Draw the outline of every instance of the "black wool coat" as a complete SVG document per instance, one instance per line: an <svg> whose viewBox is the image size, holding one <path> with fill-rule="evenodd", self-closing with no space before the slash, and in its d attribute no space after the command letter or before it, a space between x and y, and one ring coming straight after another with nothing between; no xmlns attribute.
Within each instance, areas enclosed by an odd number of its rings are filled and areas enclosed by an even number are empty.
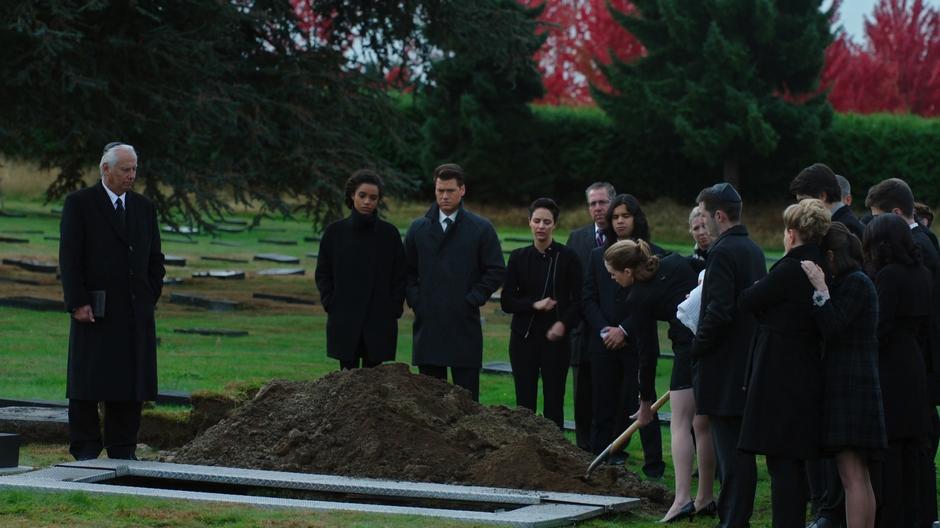
<svg viewBox="0 0 940 528"><path fill-rule="evenodd" d="M360 340L364 340L369 360L373 362L394 361L396 352L398 332L397 320L402 314L405 294L406 264L401 236L395 226L373 215L368 216L352 211L349 217L330 224L325 230L320 243L315 278L323 306L327 313L327 355L332 358L347 361L355 359Z"/></svg>
<svg viewBox="0 0 940 528"><path fill-rule="evenodd" d="M823 387L822 338L815 321L812 298L814 289L801 267L801 260L812 261L821 266L824 258L820 249L816 244L806 244L792 249L772 267L768 275L741 293L738 301L741 312L754 314L759 322L751 349L746 389L746 400L738 448L750 452L787 458L808 459L817 456L821 438L820 430Z"/></svg>
<svg viewBox="0 0 940 528"><path fill-rule="evenodd" d="M405 243L407 266L406 300L415 313L413 332L413 364L418 365L478 368L482 366L482 350L483 344L480 308L502 284L505 276L505 267L499 240L495 230L489 221L464 209L461 203L455 222L444 233L439 224L439 208L435 203L425 216L414 220L407 233Z"/></svg>
<svg viewBox="0 0 940 528"><path fill-rule="evenodd" d="M878 344L877 335L878 313L878 299L875 287L870 278L860 270L852 270L834 279L829 288L831 298L820 307L813 307L816 326L824 337L824 381L822 433L822 447L829 453L848 448L867 450L879 450L887 447L882 400L878 370Z"/></svg>
<svg viewBox="0 0 940 528"><path fill-rule="evenodd" d="M117 216L103 185L99 184L70 194L65 200L60 226L59 264L66 308L70 312L91 302L90 290L106 291L105 316L92 323L80 323L71 319L68 361L67 397L71 399L103 401L153 401L157 395L157 365L154 309L161 294L165 268L155 207L146 197L130 191L126 193L126 230L120 229Z"/></svg>
<svg viewBox="0 0 940 528"><path fill-rule="evenodd" d="M930 322L931 289L925 285L931 285L929 273L923 265L913 266L889 264L876 272L874 279L879 301L878 339L879 343L879 371L888 440L910 439L926 436L928 429L929 398L927 390L923 350Z"/></svg>
<svg viewBox="0 0 940 528"><path fill-rule="evenodd" d="M565 245L578 257L583 276L588 267L591 251L596 248L595 235L595 227L592 223L571 232ZM589 364L590 357L587 351L587 339L588 325L581 314L579 324L569 332L571 336L571 365L584 365Z"/></svg>
<svg viewBox="0 0 940 528"><path fill-rule="evenodd" d="M697 285L697 271L693 268L689 258L673 253L663 257L656 274L651 280L644 282L635 281L627 301L627 308L631 316L631 333L637 337L639 357L639 386L641 399L645 401L655 400L655 381L656 367L659 354L657 321L669 322L669 335L674 347L687 347L691 344L692 334L676 317L677 307Z"/></svg>
<svg viewBox="0 0 940 528"><path fill-rule="evenodd" d="M573 251L561 244L553 241L544 254L538 251L534 245L513 250L510 255L501 297L501 306L504 312L512 314L511 331L522 337L537 335L543 338L554 322L561 321L565 326L567 334L580 323L582 275L580 263ZM546 297L551 297L557 301L555 309L549 312L535 311L531 304Z"/></svg>
<svg viewBox="0 0 940 528"><path fill-rule="evenodd" d="M930 237L931 233L922 226L918 225L912 229L912 236L915 244L920 248L923 262L929 273L932 281L932 287L931 322L924 349L927 371L927 383L931 401L935 405L940 405L940 255L934 245L934 241Z"/></svg>
<svg viewBox="0 0 940 528"><path fill-rule="evenodd" d="M862 240L865 226L861 222L854 214L849 206L844 205L832 213L831 221L835 222L839 222L846 226L860 241Z"/></svg>
<svg viewBox="0 0 940 528"><path fill-rule="evenodd" d="M692 366L693 386L698 414L730 417L743 415L745 399L745 372L751 343L756 327L756 320L752 314L741 312L738 307L738 295L767 274L763 252L748 236L746 228L742 225L736 225L723 232L709 248L703 285L699 325L692 347Z"/></svg>

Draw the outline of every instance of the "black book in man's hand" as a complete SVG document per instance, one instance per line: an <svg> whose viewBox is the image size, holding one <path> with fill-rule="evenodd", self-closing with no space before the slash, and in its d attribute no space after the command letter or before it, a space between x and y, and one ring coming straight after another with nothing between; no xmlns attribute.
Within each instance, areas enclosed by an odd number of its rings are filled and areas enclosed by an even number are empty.
<svg viewBox="0 0 940 528"><path fill-rule="evenodd" d="M89 292L91 299L91 305L94 317L96 318L102 318L105 316L106 304L106 290L91 290Z"/></svg>

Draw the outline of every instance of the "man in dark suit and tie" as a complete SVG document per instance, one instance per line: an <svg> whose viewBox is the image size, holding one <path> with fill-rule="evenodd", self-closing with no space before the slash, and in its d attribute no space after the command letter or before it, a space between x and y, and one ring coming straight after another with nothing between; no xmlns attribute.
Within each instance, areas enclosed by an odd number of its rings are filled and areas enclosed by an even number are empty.
<svg viewBox="0 0 940 528"><path fill-rule="evenodd" d="M574 411L576 430L576 444L583 450L591 452L592 390L590 360L587 350L587 323L583 320L570 334L571 344L571 365L574 394ZM606 239L604 233L607 227L606 216L609 205L616 193L614 186L606 182L594 182L585 191L589 214L593 218L593 223L572 231L565 245L573 250L580 260L582 270L586 270L591 252L594 248L604 246Z"/></svg>
<svg viewBox="0 0 940 528"><path fill-rule="evenodd" d="M154 309L161 292L165 269L155 208L147 198L131 191L137 173L137 156L133 146L121 143L111 143L105 147L99 166L102 181L93 186L70 194L64 204L60 229L59 263L66 307L71 316L67 378L69 404L70 453L78 460L97 458L103 447L111 458L134 459L143 401L156 399L157 392L156 343ZM98 402L104 402L104 433L102 437L98 411Z"/></svg>

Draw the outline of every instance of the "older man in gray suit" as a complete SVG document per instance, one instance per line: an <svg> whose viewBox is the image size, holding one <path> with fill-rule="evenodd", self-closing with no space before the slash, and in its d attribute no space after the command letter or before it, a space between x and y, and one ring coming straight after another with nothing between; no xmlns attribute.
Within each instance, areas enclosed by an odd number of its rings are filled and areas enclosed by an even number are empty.
<svg viewBox="0 0 940 528"><path fill-rule="evenodd" d="M591 451L592 391L590 360L587 350L586 323L582 320L580 325L570 333L571 345L571 365L574 388L574 412L576 428L576 444L586 451ZM607 226L606 215L610 203L616 193L612 184L605 182L594 182L585 191L589 214L593 218L593 223L572 231L567 241L566 245L574 251L580 260L582 269L587 269L590 253L594 248L603 246L606 242L604 232Z"/></svg>

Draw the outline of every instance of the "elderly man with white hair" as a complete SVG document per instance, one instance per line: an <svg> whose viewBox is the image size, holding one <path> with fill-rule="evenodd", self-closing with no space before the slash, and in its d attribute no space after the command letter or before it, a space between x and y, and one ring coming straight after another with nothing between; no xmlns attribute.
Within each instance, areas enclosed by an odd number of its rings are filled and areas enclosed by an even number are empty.
<svg viewBox="0 0 940 528"><path fill-rule="evenodd" d="M99 165L101 180L94 185L70 194L64 204L60 229L59 264L66 308L71 315L67 377L67 395L69 402L70 451L77 460L97 458L104 447L110 458L135 459L142 402L155 399L157 394L156 341L154 307L161 294L165 270L155 207L151 201L131 190L137 175L137 154L132 146L122 143L110 143L105 148ZM104 402L104 432L102 436L98 410L98 402Z"/></svg>

